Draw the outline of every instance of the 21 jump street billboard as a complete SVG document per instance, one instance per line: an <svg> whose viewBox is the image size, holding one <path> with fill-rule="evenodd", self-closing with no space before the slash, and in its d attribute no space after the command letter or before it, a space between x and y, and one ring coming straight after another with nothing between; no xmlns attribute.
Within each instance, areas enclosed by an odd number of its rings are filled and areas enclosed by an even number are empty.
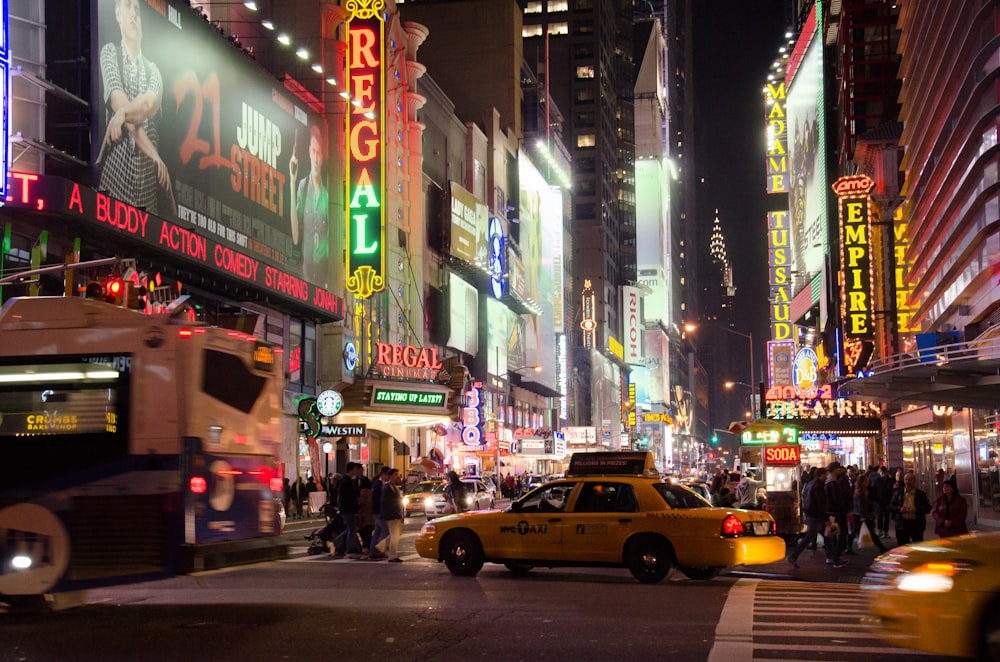
<svg viewBox="0 0 1000 662"><path fill-rule="evenodd" d="M330 207L325 121L219 33L185 3L168 0L100 0L94 4L93 50L97 53L93 73L95 116L92 159L98 191L144 211L305 281L315 289L340 292L344 284L341 269L332 257L342 255L343 237L336 233Z"/></svg>

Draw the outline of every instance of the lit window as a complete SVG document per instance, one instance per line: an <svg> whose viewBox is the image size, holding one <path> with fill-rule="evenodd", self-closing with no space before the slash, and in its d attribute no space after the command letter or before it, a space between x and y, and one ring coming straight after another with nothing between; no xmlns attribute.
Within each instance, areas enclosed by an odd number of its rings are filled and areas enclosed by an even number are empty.
<svg viewBox="0 0 1000 662"><path fill-rule="evenodd" d="M538 37L542 35L542 25L537 24L535 25L524 25L522 28L522 38Z"/></svg>
<svg viewBox="0 0 1000 662"><path fill-rule="evenodd" d="M548 3L548 10L550 13L559 12L563 12L568 11L568 0L553 0Z"/></svg>
<svg viewBox="0 0 1000 662"><path fill-rule="evenodd" d="M568 23L564 22L559 23L554 23L550 25L548 31L550 35L569 35Z"/></svg>
<svg viewBox="0 0 1000 662"><path fill-rule="evenodd" d="M595 71L593 65L585 65L581 66L578 66L576 72L576 78L586 78L593 79L595 76Z"/></svg>
<svg viewBox="0 0 1000 662"><path fill-rule="evenodd" d="M595 147L595 134L582 134L577 137L577 147Z"/></svg>
<svg viewBox="0 0 1000 662"><path fill-rule="evenodd" d="M532 2L528 2L524 10L524 13L527 14L542 13L543 9L543 3L540 1L534 1Z"/></svg>

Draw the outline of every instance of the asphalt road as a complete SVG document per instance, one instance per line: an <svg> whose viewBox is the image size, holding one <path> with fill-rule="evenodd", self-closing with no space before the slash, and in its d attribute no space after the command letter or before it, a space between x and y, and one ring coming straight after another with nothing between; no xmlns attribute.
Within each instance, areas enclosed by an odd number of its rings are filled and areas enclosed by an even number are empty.
<svg viewBox="0 0 1000 662"><path fill-rule="evenodd" d="M857 626L862 608L853 585L794 583L783 577L725 575L710 581L690 581L680 576L656 585L639 585L625 569L536 569L526 577L516 577L501 566L488 565L474 578L454 578L442 564L415 557L411 541L423 520L414 518L406 525L400 565L306 555L303 535L319 521L291 521L286 537L298 545L290 559L90 591L83 607L52 613L13 613L0 615L0 662L48 660L213 660L359 660L389 658L395 662L477 660L497 661L666 659L735 661L774 658L773 652L760 656L754 642L758 628L768 626L780 642L782 659L856 659L861 650L869 660L913 660L914 653L882 647ZM830 633L830 612L802 609L836 589L851 599L839 599L841 624ZM770 592L747 608L766 586Z"/></svg>

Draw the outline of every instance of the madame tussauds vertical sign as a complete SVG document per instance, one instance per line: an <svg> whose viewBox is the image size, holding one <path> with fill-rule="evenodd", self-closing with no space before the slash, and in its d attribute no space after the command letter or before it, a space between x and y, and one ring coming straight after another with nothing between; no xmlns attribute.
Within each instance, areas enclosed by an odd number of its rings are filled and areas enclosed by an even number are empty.
<svg viewBox="0 0 1000 662"><path fill-rule="evenodd" d="M346 173L345 177L347 208L346 290L362 300L385 289L384 216L384 138L383 129L385 122L384 100L385 88L383 63L384 43L384 0L354 0L346 5L351 14L348 20L347 85L352 101L346 104L345 116L347 143Z"/></svg>

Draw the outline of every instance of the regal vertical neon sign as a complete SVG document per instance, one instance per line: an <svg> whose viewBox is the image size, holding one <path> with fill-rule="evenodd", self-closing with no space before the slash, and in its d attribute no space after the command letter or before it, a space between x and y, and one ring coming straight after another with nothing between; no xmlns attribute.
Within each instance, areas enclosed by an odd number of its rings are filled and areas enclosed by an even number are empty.
<svg viewBox="0 0 1000 662"><path fill-rule="evenodd" d="M384 142L385 111L384 106L385 85L383 61L384 45L384 0L349 0L345 7L352 15L348 18L347 85L351 100L345 107L345 134L348 138L345 179L347 208L346 213L347 242L346 261L346 290L362 300L385 289L384 214L383 202L385 181Z"/></svg>

